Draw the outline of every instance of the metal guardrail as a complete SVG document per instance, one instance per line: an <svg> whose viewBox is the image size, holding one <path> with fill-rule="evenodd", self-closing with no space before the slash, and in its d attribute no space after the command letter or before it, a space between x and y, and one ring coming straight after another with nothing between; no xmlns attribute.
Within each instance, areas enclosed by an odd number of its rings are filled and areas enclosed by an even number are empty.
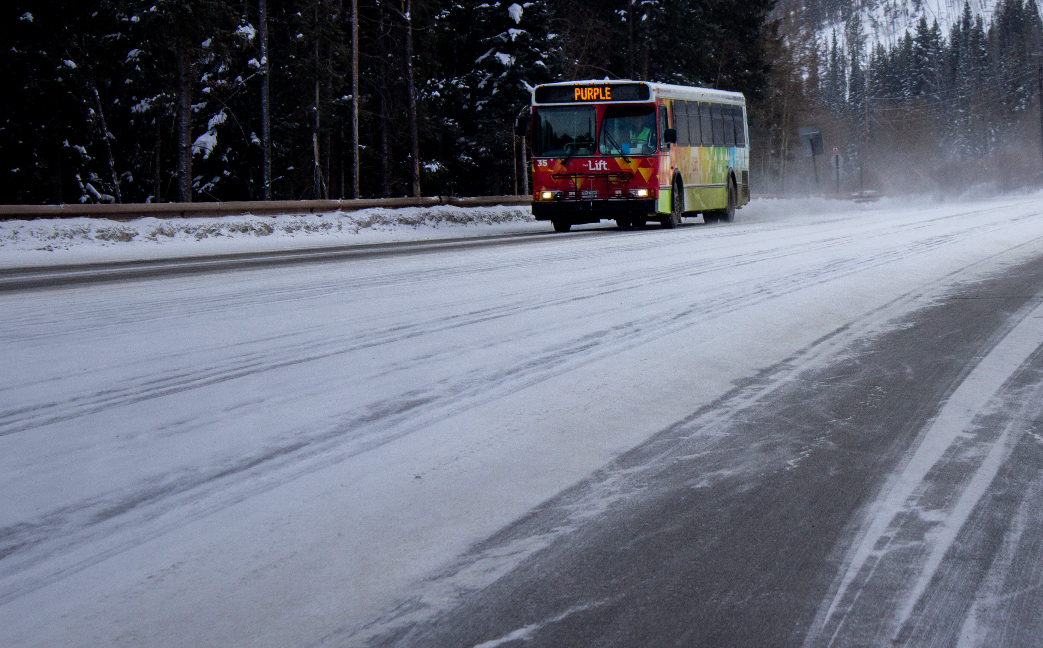
<svg viewBox="0 0 1043 648"><path fill-rule="evenodd" d="M531 196L512 196L453 197L447 196L347 200L263 201L246 201L183 203L22 205L0 205L0 220L29 219L53 219L83 217L105 218L110 220L127 221L143 217L174 218L194 218L211 216L300 214L348 211L379 207L388 208L450 206L469 207L507 205L519 206L532 204Z"/></svg>

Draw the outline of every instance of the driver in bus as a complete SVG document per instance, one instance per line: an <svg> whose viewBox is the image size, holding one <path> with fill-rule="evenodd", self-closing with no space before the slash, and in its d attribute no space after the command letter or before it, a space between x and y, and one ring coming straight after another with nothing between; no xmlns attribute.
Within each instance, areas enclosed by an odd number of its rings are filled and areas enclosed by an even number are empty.
<svg viewBox="0 0 1043 648"><path fill-rule="evenodd" d="M653 114L614 114L608 113L603 123L603 134L601 149L602 154L647 154L653 152L655 145L655 120Z"/></svg>
<svg viewBox="0 0 1043 648"><path fill-rule="evenodd" d="M632 128L632 135L636 129L636 134L631 141L631 150L637 153L650 153L653 148L651 144L653 133L649 119L645 116L634 116L630 118L631 122L638 121L636 128Z"/></svg>
<svg viewBox="0 0 1043 648"><path fill-rule="evenodd" d="M630 115L624 120L620 120L626 132L619 138L625 154L635 154L650 153L652 149L651 140L653 133L652 125L647 115Z"/></svg>

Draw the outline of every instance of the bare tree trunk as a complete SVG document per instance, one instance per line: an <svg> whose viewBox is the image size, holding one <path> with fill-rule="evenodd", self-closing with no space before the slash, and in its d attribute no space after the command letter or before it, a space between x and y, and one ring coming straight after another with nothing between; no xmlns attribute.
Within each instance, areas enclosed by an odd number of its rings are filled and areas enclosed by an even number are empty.
<svg viewBox="0 0 1043 648"><path fill-rule="evenodd" d="M351 124L352 158L352 184L351 197L357 200L360 196L360 189L359 176L360 172L359 155L359 104L358 100L359 88L358 49L358 0L352 0L351 13L352 73Z"/></svg>
<svg viewBox="0 0 1043 648"><path fill-rule="evenodd" d="M161 128L158 116L156 119L156 129L154 173L154 196L157 203L162 202L161 193L162 184L161 165Z"/></svg>
<svg viewBox="0 0 1043 648"><path fill-rule="evenodd" d="M185 37L179 33L177 36L176 53L178 76L178 122L177 126L178 134L178 202L192 202L192 129L191 90L192 86L191 67Z"/></svg>
<svg viewBox="0 0 1043 648"><path fill-rule="evenodd" d="M314 107L313 108L314 116L312 136L313 152L313 180L315 197L325 199L325 189L320 161L320 151L318 134L320 126L319 119L319 83L317 78L314 85L315 89Z"/></svg>
<svg viewBox="0 0 1043 648"><path fill-rule="evenodd" d="M627 71L627 78L634 79L634 57L635 53L634 34L634 27L633 23L634 17L634 6L635 0L629 0L627 8L628 46Z"/></svg>
<svg viewBox="0 0 1043 648"><path fill-rule="evenodd" d="M90 83L92 92L94 96L102 131L102 135L107 153L110 172L112 180L116 203L122 203L122 201L119 178L116 169L110 140L115 138L108 130L101 99L96 85L91 81Z"/></svg>
<svg viewBox="0 0 1043 648"><path fill-rule="evenodd" d="M314 194L316 198L323 199L327 198L321 162L319 140L320 122L320 51L318 34L319 30L319 2L316 0L314 9L315 27L314 62L314 93L312 142L313 146L313 172Z"/></svg>
<svg viewBox="0 0 1043 648"><path fill-rule="evenodd" d="M56 205L64 203L63 192L63 147L57 142L55 142L54 155L54 196Z"/></svg>
<svg viewBox="0 0 1043 648"><path fill-rule="evenodd" d="M518 196L518 153L517 134L512 130L511 135L512 147L513 187L513 194Z"/></svg>
<svg viewBox="0 0 1043 648"><path fill-rule="evenodd" d="M263 152L262 175L262 186L263 200L268 201L272 200L271 181L271 154L270 85L268 41L268 26L266 0L259 0L259 21L262 86L261 91L262 148Z"/></svg>
<svg viewBox="0 0 1043 648"><path fill-rule="evenodd" d="M392 169L391 162L391 153L389 103L389 99L387 59L389 54L387 43L387 38L383 7L383 0L377 0L378 16L378 48L379 60L380 127L381 149L382 184L381 196L385 198L390 197Z"/></svg>
<svg viewBox="0 0 1043 648"><path fill-rule="evenodd" d="M789 128L788 93L784 93L783 99L782 124L780 148L779 192L784 194L787 168L788 151L789 141Z"/></svg>
<svg viewBox="0 0 1043 648"><path fill-rule="evenodd" d="M412 58L413 50L412 18L411 14L412 0L405 0L404 11L406 22L406 39L404 56L406 61L407 72L408 105L411 153L412 196L417 198L421 197L419 162L417 105L414 81L414 74Z"/></svg>

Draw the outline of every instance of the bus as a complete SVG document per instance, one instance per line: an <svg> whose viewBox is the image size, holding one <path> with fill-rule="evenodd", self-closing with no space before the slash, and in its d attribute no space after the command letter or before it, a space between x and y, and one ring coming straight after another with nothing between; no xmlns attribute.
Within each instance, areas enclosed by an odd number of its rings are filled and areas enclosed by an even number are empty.
<svg viewBox="0 0 1043 648"><path fill-rule="evenodd" d="M537 220L551 221L556 232L567 232L574 225L613 220L625 230L656 220L665 228L676 228L684 217L702 216L706 223L734 221L735 210L749 202L749 140L744 96L738 92L646 82L591 80L543 84L533 88L531 107L531 166L533 181L532 213Z"/></svg>

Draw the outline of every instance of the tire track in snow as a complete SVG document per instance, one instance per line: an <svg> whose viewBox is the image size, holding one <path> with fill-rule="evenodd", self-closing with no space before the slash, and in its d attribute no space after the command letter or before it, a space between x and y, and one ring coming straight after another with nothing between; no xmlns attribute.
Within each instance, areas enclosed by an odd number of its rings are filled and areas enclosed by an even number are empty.
<svg viewBox="0 0 1043 648"><path fill-rule="evenodd" d="M973 421L988 411L988 406L1012 376L1022 368L1043 344L1043 306L1037 298L1012 319L1016 322L1006 335L971 369L921 436L920 443L900 471L896 473L870 508L857 541L850 554L835 593L806 645L833 645L842 639L848 615L859 607L862 591L872 584L877 569L887 555L906 546L901 529L911 518L931 523L930 533L924 539L926 555L922 556L912 586L902 593L893 618L885 624L895 634L885 642L897 641L959 533L1009 455L1012 435L1024 433L1022 416L1016 416L990 443L990 448L955 502L947 501L942 509L923 500L928 477L954 448L973 434Z"/></svg>
<svg viewBox="0 0 1043 648"><path fill-rule="evenodd" d="M319 298L346 290L363 288L376 289L406 283L422 283L513 268L523 269L534 264L581 258L598 259L616 252L635 253L645 251L659 253L687 244L674 232L624 232L612 238L576 241L564 238L547 241L547 254L521 255L513 260L489 253L445 255L461 262L415 274L393 271L381 272L381 266L368 262L362 262L379 273L355 277L339 275L334 279L314 285L307 283L291 283L280 288L270 287L261 295L230 292L209 300L186 284L186 302L198 313L203 314L227 311L231 308L282 301L296 302L307 297ZM837 247L852 240L855 235L861 240L893 236L903 232L929 228L938 223L994 211L990 208L953 212L921 222L887 216L872 223L877 232L865 233L865 220L848 216L819 218L810 223L760 223L754 232L740 227L697 229L693 232L679 232L722 244L717 249L725 252L730 243L740 248L740 253L712 260L729 268L735 259L749 259L748 237L769 235L772 249L756 252L766 261L794 255L785 251L795 245L805 245L827 225L838 227L829 231L827 239L796 253L801 254ZM143 317L153 319L181 317L183 308L162 308L169 300L168 294L162 302L137 307L135 303L121 303L118 310L98 312L93 302L74 316L83 328L116 328ZM41 336L49 337L66 334L64 329L51 330L52 319L34 309L25 318L9 311L0 329L17 330L22 334L17 338L5 337L13 342L25 342ZM972 228L976 231L990 231L996 224L977 222ZM596 279L582 287L594 290L604 282ZM675 276L668 272L658 272L655 277ZM313 273L295 271L302 277L312 277ZM843 229L857 230L857 234L845 235ZM653 277L636 285L647 285ZM200 306L203 301L210 301L207 307ZM881 215L873 214L871 218L880 219Z"/></svg>
<svg viewBox="0 0 1043 648"><path fill-rule="evenodd" d="M901 296L818 341L758 377L750 387L740 387L662 432L665 438L644 446L637 467L612 466L591 477L578 494L566 494L566 500L544 504L526 518L554 511L552 521L544 521L540 528L551 528L550 532L527 535L525 519L478 545L462 559L417 589L416 599L380 617L344 627L321 645L384 645L409 646L412 640L401 638L383 643L390 637L396 637L403 629L426 624L445 611L446 602L456 601L466 593L478 591L552 543L578 530L582 525L622 501L637 496L646 483L690 460L706 460L726 429L747 412L757 408L807 375L830 365L857 342L889 329L889 323L933 299L933 290L926 285ZM758 475L771 469L764 456L753 452L736 460L722 459L726 467L717 472L695 474L689 487L696 490L709 489L722 480L742 481L741 475ZM934 288L943 288L969 267L937 280ZM785 464L788 471L809 454L807 448ZM761 444L764 438L739 442ZM685 447L688 455L678 455L680 445Z"/></svg>
<svg viewBox="0 0 1043 648"><path fill-rule="evenodd" d="M1042 263L1037 259L1024 276L1016 271L936 303L923 293L929 308L910 317L908 330L885 325L892 315L911 312L900 304L880 310L877 322L853 323L755 380L667 430L475 546L459 562L409 592L414 597L367 623L348 625L316 646L466 646L526 626L563 608L613 593L622 599L618 607L538 633L531 641L542 646L603 645L799 645L836 571L828 556L857 506L867 500L866 484L880 484L941 400L969 373L975 353L994 347L1019 317L1011 311L1026 302L1038 305ZM861 387L886 389L885 407L873 406L876 392L866 393L864 404L849 397ZM879 342L860 343L846 355L843 350L874 331L883 333ZM829 417L843 412L856 416L853 424ZM915 370L902 370L904 357L914 358ZM803 369L823 383L805 382ZM850 646L878 645L857 639ZM892 645L890 634L879 645Z"/></svg>
<svg viewBox="0 0 1043 648"><path fill-rule="evenodd" d="M719 294L702 303L688 300L679 307L586 334L555 346L545 347L540 355L521 364L498 369L493 373L478 371L432 394L415 394L385 403L373 403L370 411L352 417L303 441L273 446L224 466L205 470L200 474L167 476L173 488L149 483L129 494L84 503L80 513L89 521L45 526L56 536L70 540L50 553L34 550L35 560L102 538L120 527L122 515L133 510L136 517L127 523L150 525L172 511L183 509L186 514L156 523L152 531L136 537L132 544L137 544L187 520L217 510L260 490L409 433L414 429L402 423L421 418L424 425L496 398L496 394L530 385L641 343L645 339L685 328L739 310L918 253L929 247L917 241L893 252L853 261L832 261L814 271L778 277L734 294ZM433 320L450 329L536 310L591 299L591 295L582 294L536 305L504 306ZM736 254L731 268L807 254L810 247L782 251L772 249L753 259ZM395 337L371 340L372 345L388 344L424 334L432 328L430 322L394 331ZM289 347L282 361L292 364L331 356L321 341L315 341L317 352L302 359L300 345ZM116 545L52 575L53 580L133 545ZM671 276L673 271L690 266L681 262L653 275L626 280L631 290ZM218 373L208 376L186 371L172 378L168 390L177 385L177 379L225 381L235 379ZM602 286L601 296L627 289L612 281L597 280L586 287ZM828 247L844 246L845 240L834 237L818 244ZM676 292L659 301L664 304L684 297L683 292ZM729 268L716 266L695 271L700 274ZM118 400L108 400L101 409L126 403ZM391 428L400 428L397 434L385 434ZM1031 240L1009 249L1035 244ZM20 550L16 547L8 558L16 557ZM969 264L961 271L970 271L977 264ZM954 281L959 272L945 278ZM226 489L237 492L217 495ZM347 439L354 447L343 447Z"/></svg>
<svg viewBox="0 0 1043 648"><path fill-rule="evenodd" d="M21 432L122 406L128 405L318 360L322 360L386 344L394 344L435 333L457 329L485 322L602 298L611 294L637 290L644 286L676 276L683 270L690 269L690 261L667 265L650 274L608 283L600 278L575 286L569 297L541 301L536 293L530 293L524 301L512 301L506 304L374 331L346 343L330 344L340 336L322 336L302 343L297 335L289 336L284 347L255 352L251 343L245 355L227 355L223 366L212 366L200 370L193 365L159 377L151 373L132 380L127 387L74 396L65 401L42 403L0 411L0 436ZM781 277L782 288L771 284L757 288L764 295L780 296L894 261L972 236L986 225L975 225L957 234L937 236L867 258L833 260L802 273L797 279ZM686 273L689 277L732 271L741 267L763 264L840 247L852 239L845 237L832 237L808 246L761 251L751 259L748 254L738 254ZM686 318L701 309L711 317L758 303L756 291L753 298L733 306L713 304L694 304L692 308L628 323L629 330L642 332ZM1033 212L1003 223L1008 227L1037 214ZM890 228L876 237L891 236ZM909 224L909 228L921 229L921 224ZM951 215L935 220L950 220Z"/></svg>

